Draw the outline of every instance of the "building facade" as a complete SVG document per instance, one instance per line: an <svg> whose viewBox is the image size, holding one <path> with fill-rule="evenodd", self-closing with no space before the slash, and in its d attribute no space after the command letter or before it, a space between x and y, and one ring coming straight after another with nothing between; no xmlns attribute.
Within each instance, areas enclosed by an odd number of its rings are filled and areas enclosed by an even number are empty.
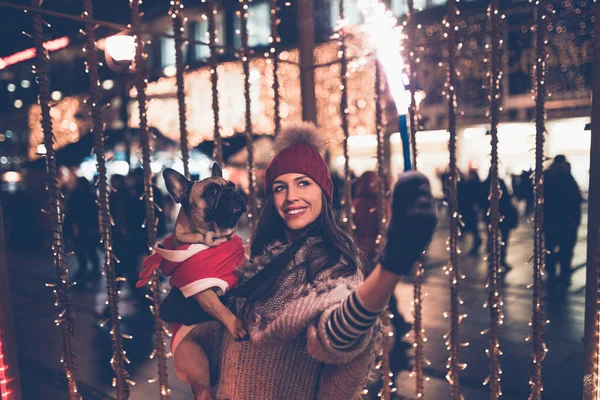
<svg viewBox="0 0 600 400"><path fill-rule="evenodd" d="M591 4L557 1L548 29L549 36L547 78L550 95L547 104L548 131L547 154L566 153L581 184L586 187L589 152L589 131L584 130L590 114L592 65L591 52ZM532 166L534 101L531 94L534 84L533 12L527 0L502 1L504 41L502 68L504 72L500 134L500 155L507 174ZM488 125L489 39L486 17L487 1L460 1L459 36L461 50L457 56L458 82L459 163L461 168L479 167L483 178L487 175L489 147ZM445 12L445 0L414 0L419 29L404 42L405 48L414 47L419 62L416 86L420 96L419 164L432 178L447 165L447 107L444 91L447 70L444 64L447 56L441 22ZM89 132L90 122L84 102L89 81L83 67L82 36L73 34L68 47L51 55L50 64L52 91L56 104L53 115L58 147L74 143ZM348 83L351 165L357 174L375 167L374 60L365 54L366 42L360 37L353 39L349 48L352 65ZM337 145L342 140L337 42L331 39L338 17L338 2L333 0L314 0L315 58L315 80L317 99L317 121ZM244 131L244 104L242 68L235 51L239 47L239 1L227 0L220 3L216 18L219 43L227 47L219 56L220 120L224 137ZM179 134L174 70L175 54L174 40L156 35L146 35L150 126L176 142ZM262 55L268 50L270 31L270 7L268 2L256 0L250 4L248 21L249 43L253 50L250 75L253 131L259 134L271 134L273 130L272 62ZM35 158L40 143L39 110L35 105L37 90L30 61L0 70L0 100L8 116L28 110L26 132L15 134L17 118L6 118L1 130L14 132L12 138L25 136L30 146L20 157ZM212 138L212 105L208 46L185 45L187 119L191 145ZM281 1L279 15L280 56L281 116L286 121L301 119L301 110L297 44L297 1ZM135 129L138 122L133 76L104 65L99 69L107 104L105 118L108 131ZM204 3L185 6L184 14L188 19L185 33L195 40L207 41L208 22ZM389 93L385 93L387 132L390 136L393 175L400 171L402 162L395 110ZM148 30L170 33L172 28L165 2L146 1L144 22ZM355 1L345 0L346 21L359 30L364 18ZM406 0L389 0L386 5L402 24L406 11ZM333 166L344 164L335 145L332 151ZM0 142L0 156L15 151ZM118 32L104 30L104 37Z"/></svg>

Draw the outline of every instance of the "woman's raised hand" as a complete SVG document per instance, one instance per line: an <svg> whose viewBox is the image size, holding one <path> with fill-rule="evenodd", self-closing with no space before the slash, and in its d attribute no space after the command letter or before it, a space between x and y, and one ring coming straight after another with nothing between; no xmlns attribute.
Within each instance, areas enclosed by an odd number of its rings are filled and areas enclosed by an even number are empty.
<svg viewBox="0 0 600 400"><path fill-rule="evenodd" d="M437 219L428 178L420 172L410 171L400 175L394 187L391 211L391 216L389 225L386 245L381 255L380 262L383 268L395 274L402 275L410 274L414 263L419 259L431 240L436 228Z"/></svg>

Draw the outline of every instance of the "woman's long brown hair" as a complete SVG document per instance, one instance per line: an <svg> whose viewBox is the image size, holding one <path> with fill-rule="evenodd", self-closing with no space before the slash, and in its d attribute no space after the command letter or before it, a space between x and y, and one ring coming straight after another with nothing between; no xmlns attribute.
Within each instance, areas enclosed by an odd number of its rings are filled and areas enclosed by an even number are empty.
<svg viewBox="0 0 600 400"><path fill-rule="evenodd" d="M255 305L268 299L279 289L281 283L293 269L300 268L306 268L306 283L312 283L320 273L337 265L342 255L347 263L331 272L330 277L335 278L353 275L361 265L362 256L350 237L337 225L332 207L323 193L323 209L318 219L302 231L284 252L272 260L257 274L242 286L233 291L233 296L246 299L241 314L242 319L246 321ZM272 196L269 192L266 201L253 233L251 241L251 258L260 255L268 245L278 241L286 242L285 225L281 217L275 209ZM305 260L300 264L293 266L291 270L287 270L298 250L302 247L308 237L321 236L323 240L314 244L309 251Z"/></svg>

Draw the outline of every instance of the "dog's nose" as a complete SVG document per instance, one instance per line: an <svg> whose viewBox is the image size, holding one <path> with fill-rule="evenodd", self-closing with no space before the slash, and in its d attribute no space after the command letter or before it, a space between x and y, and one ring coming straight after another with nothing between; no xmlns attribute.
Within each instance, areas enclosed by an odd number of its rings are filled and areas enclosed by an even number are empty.
<svg viewBox="0 0 600 400"><path fill-rule="evenodd" d="M246 208L245 205L241 204L243 205L237 205L233 207L233 213L242 212L244 212Z"/></svg>

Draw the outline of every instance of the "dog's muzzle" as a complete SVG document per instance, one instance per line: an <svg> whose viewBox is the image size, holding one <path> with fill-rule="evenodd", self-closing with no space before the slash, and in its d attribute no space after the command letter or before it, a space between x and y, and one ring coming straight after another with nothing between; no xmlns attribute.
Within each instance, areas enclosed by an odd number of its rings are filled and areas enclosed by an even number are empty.
<svg viewBox="0 0 600 400"><path fill-rule="evenodd" d="M227 229L235 227L235 226L242 215L247 209L245 200L243 196L233 188L223 188L216 203L212 213L211 218L217 225L220 229Z"/></svg>

